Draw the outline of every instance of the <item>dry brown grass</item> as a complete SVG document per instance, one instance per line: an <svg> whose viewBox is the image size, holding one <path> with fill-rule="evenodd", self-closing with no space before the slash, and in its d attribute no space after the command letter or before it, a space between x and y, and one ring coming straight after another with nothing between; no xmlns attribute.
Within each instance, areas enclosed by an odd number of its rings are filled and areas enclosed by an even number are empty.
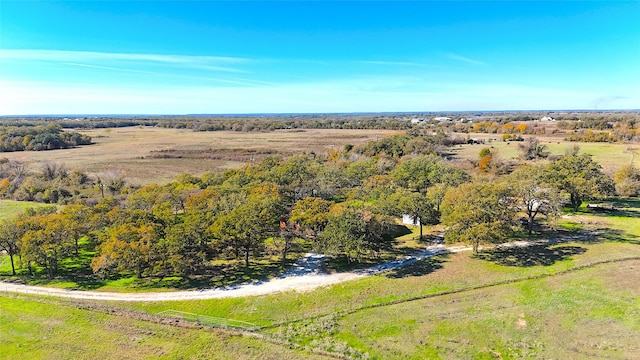
<svg viewBox="0 0 640 360"><path fill-rule="evenodd" d="M208 171L220 171L241 166L252 157L257 161L267 153L274 152L285 155L301 152L320 152L332 147L338 149L347 144L357 145L373 139L398 132L385 130L284 130L260 133L254 133L223 131L217 132L194 132L190 130L169 129L148 127L130 127L125 128L86 130L78 131L92 137L95 144L72 149L37 152L2 153L0 157L27 162L31 168L38 169L46 162L54 162L66 165L70 169L79 168L91 174L98 174L109 172L125 173L127 181L136 184L167 181L183 172L198 174ZM162 150L165 154L188 153L187 157L162 158ZM251 155L247 150L255 151L255 156ZM199 156L199 151L203 152L206 156Z"/></svg>

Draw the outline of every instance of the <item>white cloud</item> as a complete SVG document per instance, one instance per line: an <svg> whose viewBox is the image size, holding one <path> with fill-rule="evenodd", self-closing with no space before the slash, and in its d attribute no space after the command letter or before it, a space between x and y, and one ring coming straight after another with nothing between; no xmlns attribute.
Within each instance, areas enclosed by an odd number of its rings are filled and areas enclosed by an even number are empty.
<svg viewBox="0 0 640 360"><path fill-rule="evenodd" d="M181 74L169 72L164 72L140 70L107 66L85 64L64 62L63 64L71 66L114 71L144 74L159 75L164 77L188 79L193 79L201 81L208 81L227 84L252 86L261 85L271 85L274 83L250 79L235 77L214 77L191 75Z"/></svg>
<svg viewBox="0 0 640 360"><path fill-rule="evenodd" d="M485 65L485 63L481 61L473 59L459 55L451 53L447 53L445 54L448 58L459 61L476 65Z"/></svg>
<svg viewBox="0 0 640 360"><path fill-rule="evenodd" d="M377 65L381 65L386 66L384 65L393 66L404 66L425 67L431 67L432 65L424 63L411 62L397 61L385 61L365 60L362 60L358 61L354 61L357 63L366 64Z"/></svg>
<svg viewBox="0 0 640 360"><path fill-rule="evenodd" d="M131 64L140 65L149 64L190 68L206 70L229 72L245 72L236 66L249 63L253 60L245 58L235 57L207 56L169 55L159 54L141 54L76 51L48 50L16 49L0 49L0 60L22 60L69 63L78 63L109 66L109 64Z"/></svg>
<svg viewBox="0 0 640 360"><path fill-rule="evenodd" d="M79 67L83 67L95 69L99 69L116 71L129 72L147 74L157 74L162 75L162 73L148 71L131 69L114 67L106 66L94 65L78 63L69 62L65 62L62 64Z"/></svg>

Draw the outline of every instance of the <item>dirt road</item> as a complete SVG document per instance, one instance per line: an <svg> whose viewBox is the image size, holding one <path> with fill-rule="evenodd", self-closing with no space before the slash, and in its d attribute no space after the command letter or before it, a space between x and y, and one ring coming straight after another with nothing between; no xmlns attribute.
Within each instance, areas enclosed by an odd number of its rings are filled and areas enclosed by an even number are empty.
<svg viewBox="0 0 640 360"><path fill-rule="evenodd" d="M307 254L293 265L287 272L276 278L266 281L260 281L228 287L199 290L165 292L121 293L94 291L80 291L0 282L0 293L18 293L35 295L52 296L67 298L106 301L164 301L197 300L220 298L231 298L272 294L287 291L306 291L372 275L409 265L415 262L441 253L467 251L472 249L468 247L446 247L442 245L434 245L412 255L396 260L353 272L337 273L328 274L321 271L321 266L326 260L326 256L315 254Z"/></svg>

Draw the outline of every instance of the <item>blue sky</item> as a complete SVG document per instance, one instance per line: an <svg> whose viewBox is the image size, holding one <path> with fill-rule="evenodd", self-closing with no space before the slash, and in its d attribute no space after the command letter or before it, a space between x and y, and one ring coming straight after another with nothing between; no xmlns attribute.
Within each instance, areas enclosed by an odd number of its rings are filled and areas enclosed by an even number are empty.
<svg viewBox="0 0 640 360"><path fill-rule="evenodd" d="M512 1L319 2L287 1L283 2L155 1L0 1L0 115L41 114L150 114L351 112L580 109L640 109L640 1L536 2Z"/></svg>

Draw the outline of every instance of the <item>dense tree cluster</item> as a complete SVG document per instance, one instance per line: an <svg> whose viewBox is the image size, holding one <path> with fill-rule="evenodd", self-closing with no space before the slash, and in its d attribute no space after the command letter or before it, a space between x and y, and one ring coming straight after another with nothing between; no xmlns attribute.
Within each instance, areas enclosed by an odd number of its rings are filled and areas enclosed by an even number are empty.
<svg viewBox="0 0 640 360"><path fill-rule="evenodd" d="M640 169L631 165L626 165L621 168L616 172L614 176L616 191L619 194L623 196L640 196Z"/></svg>
<svg viewBox="0 0 640 360"><path fill-rule="evenodd" d="M558 215L566 195L575 210L586 199L612 194L614 183L588 155L572 153L551 162L537 163L541 150L532 143L524 154L534 153L534 160L507 176L469 174L437 155L437 147L451 143L443 134L429 135L419 132L379 140L359 148L330 149L320 154L299 154L285 159L275 156L221 173L206 173L200 176L184 174L169 184L153 184L137 189L128 187L121 177L90 178L81 172L68 173L62 166L48 164L35 176L29 176L6 163L0 188L17 183L15 175L21 173L24 180L10 194L25 192L35 200L57 202L37 190L39 181L61 184L57 196L67 196L60 191L67 185L72 193L84 187L92 189L94 197L71 196L72 203L59 210L53 207L27 213L0 224L0 248L31 272L36 267L44 270L49 277L56 276L60 263L78 255L79 240L84 238L94 252L90 268L97 276L108 277L116 274L193 276L210 274L212 261L234 259L248 266L252 260L277 255L285 262L288 253L297 248L312 249L356 261L376 256L393 245L392 236L398 226L395 219L403 214L411 217L421 226L443 222L446 242L469 242L476 251L481 244L502 242L524 225L531 231L540 213L551 219ZM632 169L617 177L618 183L637 181L637 171Z"/></svg>
<svg viewBox="0 0 640 360"><path fill-rule="evenodd" d="M80 134L76 132L62 131L62 127L60 124L52 123L47 125L27 126L0 126L0 151L6 152L32 150L37 151L69 148L80 145L87 145L91 144L91 137Z"/></svg>
<svg viewBox="0 0 640 360"><path fill-rule="evenodd" d="M371 156L384 155L389 157L398 158L408 155L441 154L445 151L447 147L457 144L461 144L467 141L462 138L451 137L442 132L437 132L430 134L423 130L414 129L402 134L388 136L374 141L370 141L364 144L359 146L355 149L356 153Z"/></svg>
<svg viewBox="0 0 640 360"><path fill-rule="evenodd" d="M105 190L113 195L122 191L125 187L122 174L111 172L104 173L101 178L92 178L80 169L69 170L63 165L51 162L43 164L40 169L29 169L25 163L18 161L10 161L6 159L0 159L0 198L24 201L33 201L54 204L67 204L94 196L100 193L100 189Z"/></svg>

